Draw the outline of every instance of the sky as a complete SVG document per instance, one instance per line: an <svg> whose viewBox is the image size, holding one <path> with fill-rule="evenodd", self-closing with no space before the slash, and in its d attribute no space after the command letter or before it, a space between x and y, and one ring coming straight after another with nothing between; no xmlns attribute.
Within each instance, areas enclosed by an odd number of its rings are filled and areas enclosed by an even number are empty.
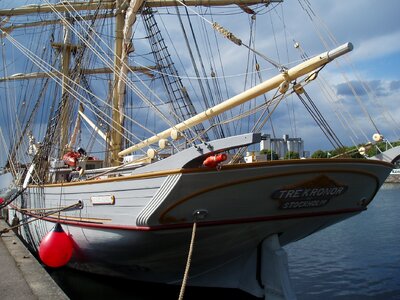
<svg viewBox="0 0 400 300"><path fill-rule="evenodd" d="M400 1L390 0L379 2L371 0L354 0L342 1L320 0L287 0L271 15L279 15L283 10L284 26L274 28L276 35L287 36L283 42L290 44L296 40L310 57L350 41L354 47L353 51L324 68L318 77L329 83L335 96L333 103L326 101L319 83L310 84L306 89L344 145L352 146L372 141L372 134L379 133L389 141L398 141L400 136ZM288 120L288 111L278 110L274 117L276 135L280 138L283 134L296 135L305 141L305 149L313 152L318 149L328 150L333 148L310 117L301 118L307 114L298 104L298 99L289 98L289 102L298 113L295 119ZM269 33L264 36L264 45L259 43L258 46L273 59L286 64L285 50L276 56L273 47L267 46L274 44L275 37ZM291 46L288 60L290 63L299 59ZM335 39L335 43L329 42L329 35ZM357 92L357 97L353 96L352 89ZM302 7L310 7L307 13ZM240 34L240 29L232 30ZM346 117L338 119L338 114ZM312 15L312 20L307 14Z"/></svg>
<svg viewBox="0 0 400 300"><path fill-rule="evenodd" d="M370 140L375 128L371 129L369 117L363 110L367 110L379 131L384 137L391 141L399 140L400 107L400 2L395 0L387 0L379 2L370 0L351 0L345 1L309 0L316 15L321 18L339 43L352 42L354 49L347 57L352 66L351 71L344 77L333 67L328 70L323 70L321 75L328 78L339 98L350 110ZM320 149L329 149L329 145L322 139L316 137L316 133L310 129L309 134L302 136L305 141L306 148L311 150ZM308 40L305 32L301 30L302 26L293 29L297 36L305 41L310 49L319 47L312 44L317 40ZM299 8L299 1L286 1L290 17L296 16L294 10ZM367 84L372 90L375 95L374 100L366 94L362 87L360 80ZM345 79L351 82L353 87L359 94L359 101L352 95ZM338 128L338 133L347 131L343 128L337 127L337 119L331 118L330 126ZM352 145L352 140L342 138L345 144ZM357 102L360 101L365 104L365 109L360 108ZM314 98L318 98L318 91L315 91Z"/></svg>
<svg viewBox="0 0 400 300"><path fill-rule="evenodd" d="M391 142L400 138L400 7L400 0L386 0L379 2L372 0L351 0L343 1L321 0L287 0L277 10L276 15L284 16L285 36L290 45L295 38L310 57L335 47L330 42L326 49L317 35L321 34L326 38L328 33L333 35L338 45L351 41L355 49L342 60L346 65L339 67L333 62L321 72L319 77L329 83L336 98L331 102L323 100L319 83L312 84L306 88L344 144L349 146L369 141L377 130ZM293 112L298 109L299 113L294 119L288 120L289 109L282 103L282 108L273 118L277 136L287 134L303 138L306 150L313 152L318 149L333 149L310 117L301 118L305 112L299 108L297 98L287 100L293 107ZM300 60L291 54L288 59L283 54L277 55L271 45L275 36L265 34L256 46L270 57L285 64L286 58L291 62ZM246 53L235 49L226 51L226 69L228 74L239 73L234 68L238 60L244 60ZM27 3L27 0L1 0L0 8L8 7ZM227 27L240 37L242 33L241 28L234 23ZM312 8L313 23L302 8L300 2L304 7L308 6ZM223 25L230 23L235 16L220 19ZM351 82L351 87L358 93L358 97L354 97L347 82ZM276 32L283 31L283 27L276 26ZM340 115L347 115L346 120L340 119ZM364 88L371 89L372 93L366 93ZM258 28L259 34L263 35L263 29ZM342 74L344 69L349 72ZM268 26L268 22L261 25ZM317 27L322 33L317 32ZM359 103L364 103L361 108Z"/></svg>
<svg viewBox="0 0 400 300"><path fill-rule="evenodd" d="M351 0L343 1L321 0L286 0L281 6L277 6L271 13L274 25L267 20L257 24L257 49L270 58L290 67L299 62L299 53L293 46L293 40L297 41L310 57L334 48L350 41L354 47L352 52L325 67L320 73L319 78L329 84L335 96L333 100L327 101L321 91L320 82L312 83L306 89L344 145L352 146L372 141L372 135L378 132L390 141L397 141L400 137L400 1L386 0L381 3L371 0ZM301 106L297 97L287 99L287 104L282 103L273 116L273 120L276 136L281 137L285 134L300 137L304 140L306 150L313 152L318 149L329 150L333 148L312 119ZM223 55L224 67L227 74L237 74L245 71L238 68L238 62L246 61L247 49L234 48L230 42L220 42ZM222 17L216 16L215 20L245 41L249 30L232 21L237 16ZM229 87L237 93L241 93L243 85L244 77L237 77L237 83ZM276 53L275 44L280 45L280 52ZM334 37L335 43L329 42L328 36ZM358 93L356 98L352 93L352 88ZM267 127L263 133L271 133ZM305 12L306 6L312 9ZM184 44L177 47L184 49ZM267 71L262 77L267 78ZM272 67L265 64L261 67ZM307 14L311 14L313 21ZM322 43L320 37L324 39Z"/></svg>

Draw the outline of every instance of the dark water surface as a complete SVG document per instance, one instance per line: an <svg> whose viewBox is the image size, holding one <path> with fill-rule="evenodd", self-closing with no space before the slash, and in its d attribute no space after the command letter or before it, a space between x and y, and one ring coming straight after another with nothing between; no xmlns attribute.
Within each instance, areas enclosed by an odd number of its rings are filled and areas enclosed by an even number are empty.
<svg viewBox="0 0 400 300"><path fill-rule="evenodd" d="M374 200L366 211L354 217L344 221L286 247L292 280L298 299L400 299L400 184L384 184Z"/></svg>
<svg viewBox="0 0 400 300"><path fill-rule="evenodd" d="M298 299L400 299L400 184L385 184L367 210L359 215L332 226L293 244L285 247L288 257L292 282ZM179 294L179 287L131 281L87 274L68 269L52 271L53 277L71 299L161 299L177 299ZM185 299L258 299L238 290L211 288L186 288Z"/></svg>

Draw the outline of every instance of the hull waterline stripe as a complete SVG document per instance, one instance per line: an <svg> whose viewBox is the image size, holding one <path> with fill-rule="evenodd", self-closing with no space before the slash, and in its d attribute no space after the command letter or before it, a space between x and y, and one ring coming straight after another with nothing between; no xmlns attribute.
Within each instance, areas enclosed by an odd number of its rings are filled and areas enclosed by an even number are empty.
<svg viewBox="0 0 400 300"><path fill-rule="evenodd" d="M330 216L344 214L359 213L367 209L366 207L360 207L356 208L351 208L331 211L327 211L303 213L274 216L257 217L237 219L225 220L198 222L198 227L208 227L215 226L232 225L246 223L266 222L273 221L280 221L289 219L312 218L310 217ZM144 231L158 231L174 229L181 229L192 228L192 223L184 223L163 225L149 226L114 225L108 224L103 224L88 222L71 221L57 217L46 217L41 219L47 221L54 223L58 223L77 227L88 228L121 230ZM32 217L39 217L39 215L29 213L23 213Z"/></svg>

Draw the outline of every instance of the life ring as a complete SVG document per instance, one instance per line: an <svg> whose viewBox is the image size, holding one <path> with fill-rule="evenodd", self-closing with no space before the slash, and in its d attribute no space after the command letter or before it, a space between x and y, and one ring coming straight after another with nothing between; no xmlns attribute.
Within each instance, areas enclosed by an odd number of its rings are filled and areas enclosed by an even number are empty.
<svg viewBox="0 0 400 300"><path fill-rule="evenodd" d="M203 162L203 166L210 167L212 168L217 166L220 163L226 160L227 159L227 155L224 153L221 154L213 155L206 158Z"/></svg>
<svg viewBox="0 0 400 300"><path fill-rule="evenodd" d="M75 167L77 166L77 162L78 158L82 155L79 153L74 151L70 151L63 155L63 160L68 166Z"/></svg>

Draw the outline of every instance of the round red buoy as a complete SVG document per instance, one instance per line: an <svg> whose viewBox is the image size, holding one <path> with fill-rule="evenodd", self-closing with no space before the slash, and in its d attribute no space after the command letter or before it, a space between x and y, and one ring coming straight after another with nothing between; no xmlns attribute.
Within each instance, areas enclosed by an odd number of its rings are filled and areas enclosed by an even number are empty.
<svg viewBox="0 0 400 300"><path fill-rule="evenodd" d="M39 256L43 263L48 266L54 268L61 267L67 264L72 256L73 250L73 244L70 236L64 231L58 222L55 226L42 240L39 247Z"/></svg>
<svg viewBox="0 0 400 300"><path fill-rule="evenodd" d="M5 202L4 198L0 197L0 205L1 205Z"/></svg>

